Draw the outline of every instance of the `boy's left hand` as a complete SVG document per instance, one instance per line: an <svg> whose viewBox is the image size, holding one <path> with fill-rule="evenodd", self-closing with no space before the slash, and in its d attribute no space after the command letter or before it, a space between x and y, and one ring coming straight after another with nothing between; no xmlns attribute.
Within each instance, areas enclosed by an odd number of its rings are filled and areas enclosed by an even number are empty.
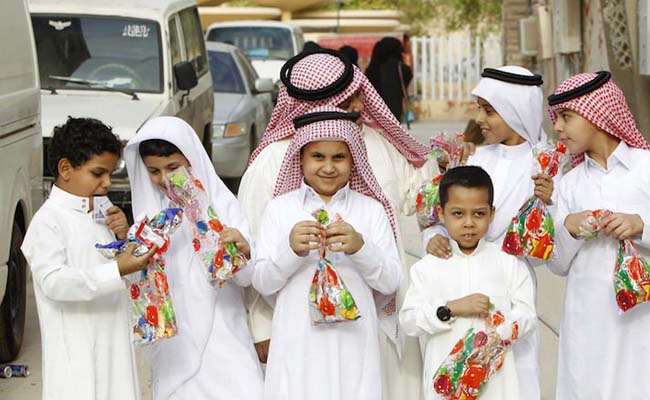
<svg viewBox="0 0 650 400"><path fill-rule="evenodd" d="M106 226L112 231L114 232L118 240L122 240L126 239L129 228L128 221L124 212L117 206L113 206L106 210L107 214L108 214L105 221Z"/></svg>
<svg viewBox="0 0 650 400"><path fill-rule="evenodd" d="M247 241L243 236L237 229L228 227L224 227L224 229L219 233L221 242L223 246L227 243L235 243L239 251L242 252L247 259L250 259L250 247Z"/></svg>
<svg viewBox="0 0 650 400"><path fill-rule="evenodd" d="M546 203L548 203L551 199L554 187L554 183L552 178L549 174L540 173L532 176L535 186L534 190L534 194Z"/></svg>
<svg viewBox="0 0 650 400"><path fill-rule="evenodd" d="M601 222L604 228L603 230L604 234L618 240L627 240L639 236L643 233L644 223L640 216L636 214L613 213L612 215L603 218Z"/></svg>
<svg viewBox="0 0 650 400"><path fill-rule="evenodd" d="M328 225L325 230L326 234L326 242L329 251L338 252L343 252L349 255L354 254L360 250L364 244L362 236L357 232L354 229L351 225L344 221L337 221Z"/></svg>

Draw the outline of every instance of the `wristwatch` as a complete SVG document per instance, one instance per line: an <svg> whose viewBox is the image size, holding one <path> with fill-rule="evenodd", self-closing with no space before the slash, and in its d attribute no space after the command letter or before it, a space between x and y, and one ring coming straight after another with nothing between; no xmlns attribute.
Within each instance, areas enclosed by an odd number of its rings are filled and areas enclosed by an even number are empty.
<svg viewBox="0 0 650 400"><path fill-rule="evenodd" d="M445 305L444 306L440 306L437 310L437 315L438 319L444 322L446 322L450 320L452 316L452 314L450 308Z"/></svg>

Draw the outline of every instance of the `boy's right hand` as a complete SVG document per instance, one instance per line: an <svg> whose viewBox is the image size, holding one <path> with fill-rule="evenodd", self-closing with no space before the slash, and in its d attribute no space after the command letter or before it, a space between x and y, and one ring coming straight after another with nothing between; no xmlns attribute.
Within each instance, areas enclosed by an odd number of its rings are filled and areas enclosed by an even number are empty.
<svg viewBox="0 0 650 400"><path fill-rule="evenodd" d="M587 218L592 215L592 211L588 210L580 212L567 215L564 221L564 225L568 232L575 238L579 237L582 232L581 226Z"/></svg>
<svg viewBox="0 0 650 400"><path fill-rule="evenodd" d="M453 317L485 317L489 314L490 302L489 297L483 294L476 293L448 302L447 306L450 310Z"/></svg>
<svg viewBox="0 0 650 400"><path fill-rule="evenodd" d="M448 259L452 257L452 253L450 245L449 238L446 237L439 234L436 234L428 243L426 249L427 253L439 258Z"/></svg>
<svg viewBox="0 0 650 400"><path fill-rule="evenodd" d="M316 221L300 221L292 229L290 233L289 240L291 249L299 256L304 257L312 250L319 249L319 248L324 237L324 230L321 225L321 224Z"/></svg>
<svg viewBox="0 0 650 400"><path fill-rule="evenodd" d="M119 270L121 277L141 270L145 268L151 258L157 250L157 246L153 246L148 252L140 256L136 256L132 253L139 247L135 244L130 244L127 248L117 259L118 270Z"/></svg>

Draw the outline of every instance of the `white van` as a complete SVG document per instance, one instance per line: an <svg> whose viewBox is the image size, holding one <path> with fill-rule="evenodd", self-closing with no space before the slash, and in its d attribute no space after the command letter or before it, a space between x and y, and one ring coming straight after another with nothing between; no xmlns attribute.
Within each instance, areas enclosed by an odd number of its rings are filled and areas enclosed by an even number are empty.
<svg viewBox="0 0 650 400"><path fill-rule="evenodd" d="M22 344L25 319L27 263L20 250L24 234L33 214L42 201L42 145L40 119L40 91L34 43L28 11L24 0L3 0L0 15L0 54L6 55L0 65L0 186L0 264L0 363L13 360L17 355Z"/></svg>
<svg viewBox="0 0 650 400"><path fill-rule="evenodd" d="M227 43L237 47L248 56L260 78L270 78L277 83L280 78L280 71L283 64L290 58L302 51L304 44L304 37L300 27L276 21L252 21L223 22L211 24L207 29L205 37L207 41L217 41Z"/></svg>
<svg viewBox="0 0 650 400"><path fill-rule="evenodd" d="M96 118L109 125L122 141L127 142L149 118L159 116L176 115L193 126L207 149L211 149L213 102L212 84L200 22L195 1L189 0L28 0L36 44L40 74L43 113L42 118L45 150L48 145L54 126L64 123L68 116ZM112 187L109 196L116 205L127 206L130 202L129 186L123 162L120 169L114 174Z"/></svg>

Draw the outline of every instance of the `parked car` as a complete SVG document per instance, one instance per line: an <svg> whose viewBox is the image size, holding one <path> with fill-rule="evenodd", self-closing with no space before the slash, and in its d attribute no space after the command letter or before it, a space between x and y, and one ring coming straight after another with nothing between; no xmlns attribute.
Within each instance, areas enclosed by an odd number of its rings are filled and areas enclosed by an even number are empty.
<svg viewBox="0 0 650 400"><path fill-rule="evenodd" d="M212 160L218 175L224 178L239 178L244 174L251 151L255 148L267 126L273 109L271 94L275 84L270 78L259 78L250 62L236 46L215 42L207 42L208 60L213 80L214 100L214 110L212 148Z"/></svg>
<svg viewBox="0 0 650 400"><path fill-rule="evenodd" d="M105 0L28 0L36 44L40 74L42 100L44 148L48 146L54 126L64 123L68 116L97 118L110 126L123 142L128 141L148 119L158 116L178 116L191 124L209 151L210 147L213 106L212 84L198 12L194 0L116 0L109 2ZM126 206L130 205L130 194L127 174L123 162L115 174L109 196L115 205ZM47 170L46 184L52 184L51 174Z"/></svg>
<svg viewBox="0 0 650 400"><path fill-rule="evenodd" d="M33 214L42 202L42 144L40 118L40 92L34 40L28 11L24 0L3 0L0 15L0 54L7 55L0 64L0 181L3 185L0 194L0 363L11 361L17 356L22 345L25 320L26 298L27 263L20 249L25 232Z"/></svg>
<svg viewBox="0 0 650 400"><path fill-rule="evenodd" d="M277 84L279 83L281 66L290 58L298 54L304 46L304 37L300 27L295 26L275 21L253 21L220 22L212 24L207 28L205 37L207 41L215 41L224 42L236 46L251 59L252 64L260 77L270 78ZM277 99L277 87L273 96Z"/></svg>

